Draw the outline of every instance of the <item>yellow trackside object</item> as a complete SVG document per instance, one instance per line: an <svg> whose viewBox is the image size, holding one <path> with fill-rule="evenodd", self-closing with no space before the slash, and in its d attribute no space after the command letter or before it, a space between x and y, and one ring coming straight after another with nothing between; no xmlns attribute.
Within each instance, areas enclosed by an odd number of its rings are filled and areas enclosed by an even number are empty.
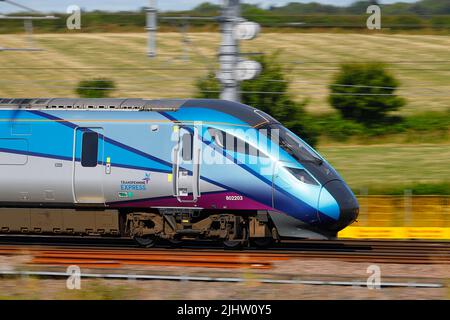
<svg viewBox="0 0 450 320"><path fill-rule="evenodd" d="M450 228L440 227L347 227L338 234L338 238L367 239L431 239L450 240Z"/></svg>

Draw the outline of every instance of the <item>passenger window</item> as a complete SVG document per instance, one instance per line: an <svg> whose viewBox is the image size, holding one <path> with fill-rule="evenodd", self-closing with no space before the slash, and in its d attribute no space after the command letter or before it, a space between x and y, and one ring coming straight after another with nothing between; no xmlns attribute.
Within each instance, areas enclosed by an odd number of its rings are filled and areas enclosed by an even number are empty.
<svg viewBox="0 0 450 320"><path fill-rule="evenodd" d="M85 132L83 133L82 144L82 152L81 163L83 167L96 167L97 165L98 153L98 133L94 132Z"/></svg>
<svg viewBox="0 0 450 320"><path fill-rule="evenodd" d="M184 161L191 161L193 157L193 136L190 134L184 134L182 138L182 157Z"/></svg>

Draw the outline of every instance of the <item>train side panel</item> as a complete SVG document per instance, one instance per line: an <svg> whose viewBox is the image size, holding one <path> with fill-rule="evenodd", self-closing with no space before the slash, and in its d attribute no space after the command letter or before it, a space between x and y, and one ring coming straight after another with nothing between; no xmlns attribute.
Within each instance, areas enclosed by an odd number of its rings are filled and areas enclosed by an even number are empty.
<svg viewBox="0 0 450 320"><path fill-rule="evenodd" d="M40 122L39 118L28 112L0 111L0 202L21 205L44 202L51 203L73 203L72 182L73 163L71 155L73 151L73 130L69 128L52 123Z"/></svg>
<svg viewBox="0 0 450 320"><path fill-rule="evenodd" d="M103 180L105 195L105 202L114 207L115 203L126 203L128 207L139 206L133 202L144 199L166 197L173 197L171 151L175 142L171 142L172 123L155 122L150 120L142 123L125 122L109 123L104 124L106 140L105 145L105 166Z"/></svg>

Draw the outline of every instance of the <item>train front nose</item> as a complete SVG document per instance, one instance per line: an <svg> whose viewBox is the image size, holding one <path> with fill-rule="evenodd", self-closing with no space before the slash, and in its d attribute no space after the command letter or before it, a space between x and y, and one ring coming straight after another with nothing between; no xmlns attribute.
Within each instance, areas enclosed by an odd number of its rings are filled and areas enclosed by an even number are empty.
<svg viewBox="0 0 450 320"><path fill-rule="evenodd" d="M342 180L333 180L323 185L319 200L319 215L321 220L321 224L330 231L340 231L352 223L357 219L359 212L359 205L355 196L348 186Z"/></svg>

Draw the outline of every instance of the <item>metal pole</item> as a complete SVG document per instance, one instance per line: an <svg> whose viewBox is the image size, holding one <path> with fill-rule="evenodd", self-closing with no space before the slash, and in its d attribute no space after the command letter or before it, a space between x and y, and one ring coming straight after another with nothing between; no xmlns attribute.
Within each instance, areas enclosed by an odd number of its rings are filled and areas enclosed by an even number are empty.
<svg viewBox="0 0 450 320"><path fill-rule="evenodd" d="M404 227L411 226L412 216L412 190L408 189L407 189L405 190L404 191L404 221L403 225Z"/></svg>
<svg viewBox="0 0 450 320"><path fill-rule="evenodd" d="M157 22L157 15L156 0L150 0L150 5L147 9L146 7L147 17L147 25L146 29L148 32L148 56L151 57L156 57L156 44Z"/></svg>
<svg viewBox="0 0 450 320"><path fill-rule="evenodd" d="M43 50L34 48L33 33L33 20L48 20L59 19L58 17L52 16L46 15L48 16L9 16L0 14L0 20L24 20L24 26L27 36L27 40L30 48L4 48L0 47L0 51L41 51ZM4 2L9 4L20 8L28 12L31 12L41 14L41 12L28 7L9 0L0 0L0 2Z"/></svg>
<svg viewBox="0 0 450 320"><path fill-rule="evenodd" d="M33 38L33 24L32 20L24 20L24 26L27 34L28 44L30 48L32 48L34 47Z"/></svg>
<svg viewBox="0 0 450 320"><path fill-rule="evenodd" d="M239 83L236 72L239 56L239 41L236 39L234 31L236 25L239 21L240 17L240 0L224 0L223 12L220 18L222 33L222 41L219 54L220 68L219 78L222 84L222 88L221 99L239 102L240 100L239 87Z"/></svg>
<svg viewBox="0 0 450 320"><path fill-rule="evenodd" d="M188 34L188 30L189 26L187 21L183 21L181 27L183 49L183 61L188 62L190 59L190 46L191 42L189 37Z"/></svg>

